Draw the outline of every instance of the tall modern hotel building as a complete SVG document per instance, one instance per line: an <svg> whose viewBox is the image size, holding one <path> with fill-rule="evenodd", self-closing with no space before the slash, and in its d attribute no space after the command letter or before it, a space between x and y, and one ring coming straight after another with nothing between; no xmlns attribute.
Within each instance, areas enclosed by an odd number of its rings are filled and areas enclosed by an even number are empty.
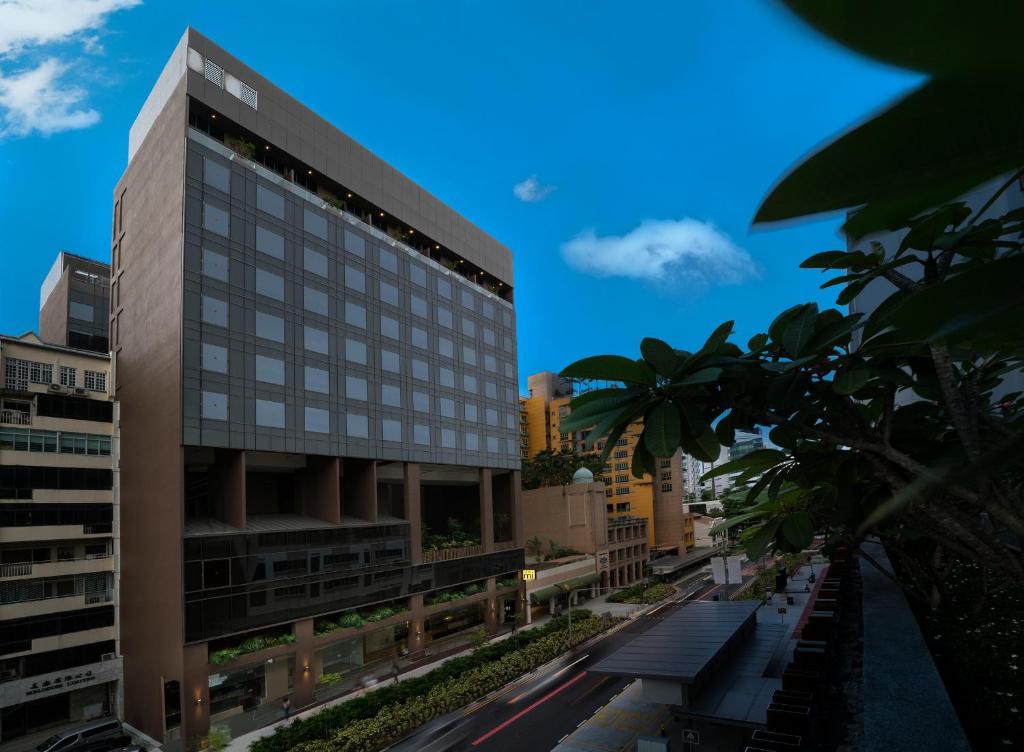
<svg viewBox="0 0 1024 752"><path fill-rule="evenodd" d="M512 263L509 250L211 41L190 29L184 34L130 130L128 166L113 195L110 347L114 355L114 397L120 402L121 624L126 720L156 739L193 739L221 719L279 711L284 697L300 708L386 666L445 651L478 625L493 631L518 608L516 575L523 563L519 493L519 448Z"/></svg>

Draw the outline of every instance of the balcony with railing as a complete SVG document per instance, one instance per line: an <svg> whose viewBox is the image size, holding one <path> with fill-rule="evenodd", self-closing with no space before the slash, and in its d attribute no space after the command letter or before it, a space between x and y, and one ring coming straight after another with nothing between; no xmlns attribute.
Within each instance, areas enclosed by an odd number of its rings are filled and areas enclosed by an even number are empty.
<svg viewBox="0 0 1024 752"><path fill-rule="evenodd" d="M26 426L32 423L30 412L25 410L4 408L0 410L0 424Z"/></svg>
<svg viewBox="0 0 1024 752"><path fill-rule="evenodd" d="M113 557L109 554L97 554L82 557L43 561L10 563L0 564L0 579L9 580L31 577L55 577L104 572L112 572L114 567Z"/></svg>

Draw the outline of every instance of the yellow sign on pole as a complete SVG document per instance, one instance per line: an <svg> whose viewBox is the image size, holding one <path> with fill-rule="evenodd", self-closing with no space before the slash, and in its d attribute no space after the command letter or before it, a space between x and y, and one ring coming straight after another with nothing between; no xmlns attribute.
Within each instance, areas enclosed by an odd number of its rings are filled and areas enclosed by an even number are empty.
<svg viewBox="0 0 1024 752"><path fill-rule="evenodd" d="M522 577L523 581L532 581L536 579L536 570L532 569L523 569L522 572Z"/></svg>

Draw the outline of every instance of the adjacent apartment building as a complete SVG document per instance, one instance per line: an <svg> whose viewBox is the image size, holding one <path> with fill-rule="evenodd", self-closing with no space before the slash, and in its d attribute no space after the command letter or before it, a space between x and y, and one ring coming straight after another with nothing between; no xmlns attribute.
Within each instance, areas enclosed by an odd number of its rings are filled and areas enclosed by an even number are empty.
<svg viewBox="0 0 1024 752"><path fill-rule="evenodd" d="M40 288L39 336L44 342L108 354L110 267L106 264L61 250Z"/></svg>
<svg viewBox="0 0 1024 752"><path fill-rule="evenodd" d="M9 742L65 722L119 713L121 662L117 649L115 583L116 540L112 463L113 405L110 392L110 362L107 354L45 342L31 332L18 337L0 335L0 563L0 742ZM46 322L57 340L67 331L67 317L55 314ZM105 278L100 265L89 264L98 271L98 287ZM66 298L68 281L65 275L60 281Z"/></svg>
<svg viewBox="0 0 1024 752"><path fill-rule="evenodd" d="M658 458L657 478L646 474L641 478L633 477L631 470L633 452L644 427L639 422L630 426L617 441L610 454L604 473L605 481L606 511L611 516L645 517L648 521L647 530L648 542L652 550L683 552L693 545L692 526L687 525L682 506L685 488L683 457L681 450L669 458ZM528 377L529 396L520 398L520 433L524 443L525 457L532 457L543 451L584 452L585 432L568 432L561 429L560 421L570 413L569 404L574 396L572 383L550 372L542 372ZM592 451L598 452L604 449L604 441L598 441Z"/></svg>
<svg viewBox="0 0 1024 752"><path fill-rule="evenodd" d="M287 698L298 708L324 696L323 676L354 676L374 664L420 654L479 624L493 630L517 608L517 574L523 565L519 493L520 448L511 251L207 38L189 28L181 39L130 130L128 165L113 195L111 338L121 416L122 624L127 721L157 739L193 740L217 720Z"/></svg>

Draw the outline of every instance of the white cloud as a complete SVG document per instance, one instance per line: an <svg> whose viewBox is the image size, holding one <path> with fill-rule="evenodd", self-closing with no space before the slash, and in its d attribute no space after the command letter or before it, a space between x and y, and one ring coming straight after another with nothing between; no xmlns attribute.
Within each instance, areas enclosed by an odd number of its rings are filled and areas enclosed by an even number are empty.
<svg viewBox="0 0 1024 752"><path fill-rule="evenodd" d="M581 272L602 277L616 276L667 284L685 282L699 287L739 283L758 275L757 265L749 254L711 224L690 218L677 220L647 220L623 236L598 237L593 230L586 231L562 245L562 256L570 266Z"/></svg>
<svg viewBox="0 0 1024 752"><path fill-rule="evenodd" d="M80 61L61 56L67 50L53 48L71 42L79 43L86 53L103 53L98 32L110 13L138 5L142 0L0 0L0 59L8 62L0 71L0 138L29 135L33 132L48 135L62 131L89 127L100 120L99 113L86 105L87 91L71 79L73 74L80 71Z"/></svg>
<svg viewBox="0 0 1024 752"><path fill-rule="evenodd" d="M62 131L89 127L100 120L99 113L92 109L80 107L87 94L84 90L72 85L63 84L58 80L67 69L67 65L54 58L48 58L37 67L9 76L0 76L0 109L3 113L3 121L0 125L0 136L24 136L35 130L44 135Z"/></svg>
<svg viewBox="0 0 1024 752"><path fill-rule="evenodd" d="M66 41L79 33L101 27L110 13L138 5L142 0L0 0L0 56L15 53L26 47L43 45Z"/></svg>
<svg viewBox="0 0 1024 752"><path fill-rule="evenodd" d="M544 185L540 184L537 175L532 175L527 178L513 187L513 194L520 200L524 202L536 202L542 200L553 192L557 188L552 185Z"/></svg>

